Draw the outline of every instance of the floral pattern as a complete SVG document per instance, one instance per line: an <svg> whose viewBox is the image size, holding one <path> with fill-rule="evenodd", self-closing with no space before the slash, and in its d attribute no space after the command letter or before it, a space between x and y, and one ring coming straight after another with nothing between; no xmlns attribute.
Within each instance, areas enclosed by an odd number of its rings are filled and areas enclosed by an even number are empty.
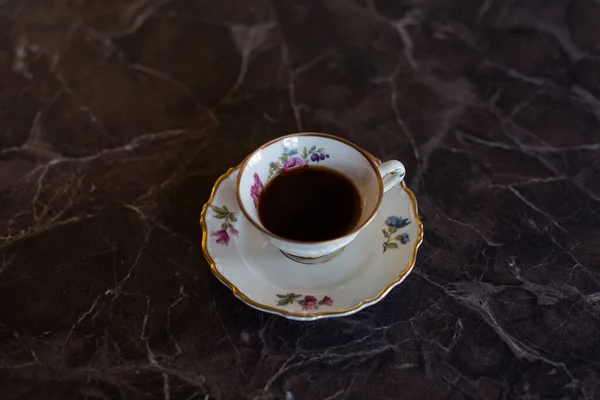
<svg viewBox="0 0 600 400"><path fill-rule="evenodd" d="M331 157L324 152L324 148L318 148L314 145L311 147L303 147L302 153L299 153L299 149L284 147L282 155L278 159L278 161L274 161L269 164L269 173L268 180L280 173L292 168L305 166L310 162L319 162Z"/></svg>
<svg viewBox="0 0 600 400"><path fill-rule="evenodd" d="M235 236L239 236L239 231L235 229L234 224L237 220L235 213L230 211L226 205L224 205L221 207L210 205L211 210L215 212L215 218L221 219L225 220L224 221L221 226L222 229L214 231L211 231L211 236L216 237L216 243L222 245L228 246L230 241L229 233Z"/></svg>
<svg viewBox="0 0 600 400"><path fill-rule="evenodd" d="M258 174L254 172L253 178L254 176L254 183L251 187L250 193L252 198L254 202L255 208L257 205L258 200L260 193L261 193L263 188L263 184Z"/></svg>
<svg viewBox="0 0 600 400"><path fill-rule="evenodd" d="M300 155L298 149L293 149L286 147L283 148L283 153L276 162L270 162L268 180L290 169L305 166L310 162L319 162L331 157L324 152L324 148L318 148L314 145L309 148L305 146ZM254 182L250 188L250 196L252 197L255 207L257 207L259 197L264 186L258 174L254 173Z"/></svg>
<svg viewBox="0 0 600 400"><path fill-rule="evenodd" d="M311 310L315 310L324 305L329 306L333 306L333 300L329 296L325 296L320 300L313 296L309 295L305 295L293 293L288 293L286 294L275 294L279 299L277 303L280 306L284 306L289 304L293 304L296 302L302 306L302 310L307 311Z"/></svg>
<svg viewBox="0 0 600 400"><path fill-rule="evenodd" d="M383 236L387 239L383 244L383 254L389 249L398 249L398 242L402 244L407 244L410 239L408 233L403 233L396 235L394 235L398 230L405 227L411 223L408 218L403 218L395 216L389 216L385 221L386 229L382 229Z"/></svg>

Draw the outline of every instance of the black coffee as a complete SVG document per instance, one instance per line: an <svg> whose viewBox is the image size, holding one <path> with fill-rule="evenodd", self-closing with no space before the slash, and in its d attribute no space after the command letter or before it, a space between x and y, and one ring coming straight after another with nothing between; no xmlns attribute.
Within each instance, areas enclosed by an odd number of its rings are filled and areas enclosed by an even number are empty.
<svg viewBox="0 0 600 400"><path fill-rule="evenodd" d="M275 177L265 185L260 195L258 203L258 215L264 227L271 232L283 238L300 241L323 241L338 238L348 233L357 225L361 212L361 200L358 190L346 176L330 168L318 166L308 166L288 170Z"/></svg>

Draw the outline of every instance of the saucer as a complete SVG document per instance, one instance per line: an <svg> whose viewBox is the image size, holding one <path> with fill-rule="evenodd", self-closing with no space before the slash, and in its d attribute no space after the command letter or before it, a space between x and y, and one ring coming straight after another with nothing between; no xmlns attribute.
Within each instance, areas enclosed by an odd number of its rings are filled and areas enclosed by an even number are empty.
<svg viewBox="0 0 600 400"><path fill-rule="evenodd" d="M203 235L202 244L203 252L215 276L232 291L234 295L253 308L296 320L309 320L350 315L378 302L394 287L402 282L411 271L415 263L418 248L423 238L423 226L418 216L416 198L403 182L386 193L376 216L363 231L334 258L324 263L316 265L306 265L298 263L288 258L268 242L261 232L248 221L240 210L235 192L239 166L229 170L217 180L209 200L202 209L200 220ZM321 221L306 221L305 223L317 224Z"/></svg>

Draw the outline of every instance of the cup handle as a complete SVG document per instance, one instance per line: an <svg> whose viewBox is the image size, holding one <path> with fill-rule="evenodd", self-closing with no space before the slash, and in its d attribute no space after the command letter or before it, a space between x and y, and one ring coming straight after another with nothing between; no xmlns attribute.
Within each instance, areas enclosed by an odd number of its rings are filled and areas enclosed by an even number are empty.
<svg viewBox="0 0 600 400"><path fill-rule="evenodd" d="M383 182L383 192L386 193L395 186L399 184L404 178L406 173L404 165L399 161L395 160L391 160L385 162L378 166L378 170Z"/></svg>

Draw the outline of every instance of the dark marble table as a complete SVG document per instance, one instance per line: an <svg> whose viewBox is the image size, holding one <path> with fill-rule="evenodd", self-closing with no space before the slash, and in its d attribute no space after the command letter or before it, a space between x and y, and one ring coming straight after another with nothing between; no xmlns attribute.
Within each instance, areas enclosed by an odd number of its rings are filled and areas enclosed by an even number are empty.
<svg viewBox="0 0 600 400"><path fill-rule="evenodd" d="M196 399L600 399L600 2L591 0L237 0L0 0L0 400ZM400 158L409 169L407 183L417 195L425 225L425 239L413 274L380 303L350 317L303 324L255 311L233 297L212 275L200 249L199 212L217 178L256 147L274 137L297 131L329 132L349 139L383 159Z"/></svg>

